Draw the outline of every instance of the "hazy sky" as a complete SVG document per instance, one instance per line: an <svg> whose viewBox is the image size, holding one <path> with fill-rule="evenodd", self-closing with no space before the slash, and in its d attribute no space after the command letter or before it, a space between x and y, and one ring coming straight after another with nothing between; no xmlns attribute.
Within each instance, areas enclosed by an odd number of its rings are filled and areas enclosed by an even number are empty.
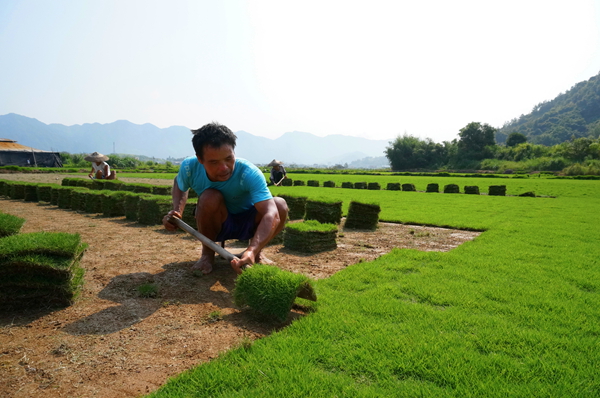
<svg viewBox="0 0 600 398"><path fill-rule="evenodd" d="M123 118L138 124L149 123L162 127L181 125L194 129L210 121L219 121L232 129L272 138L294 130L320 135L339 134L389 140L404 133L440 141L457 138L458 130L474 120L500 127L504 122L530 111L535 104L552 98L600 72L600 1L594 0L411 0L319 1L115 0L0 0L0 114L15 113L35 118L45 123L78 124L98 122L107 124Z"/></svg>

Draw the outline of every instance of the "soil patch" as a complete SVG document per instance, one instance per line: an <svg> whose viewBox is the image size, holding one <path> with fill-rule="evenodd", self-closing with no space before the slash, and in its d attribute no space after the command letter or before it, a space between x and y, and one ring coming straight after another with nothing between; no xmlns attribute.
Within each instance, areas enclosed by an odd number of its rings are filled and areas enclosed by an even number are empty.
<svg viewBox="0 0 600 398"><path fill-rule="evenodd" d="M80 233L83 241L90 244L80 263L86 271L82 296L74 305L63 309L44 309L32 312L0 312L0 396L5 397L134 397L157 389L169 378L189 368L217 357L220 352L267 335L303 315L293 311L285 324L265 319L253 311L236 308L231 295L236 275L228 264L218 258L214 273L195 278L189 268L200 256L200 242L183 232L170 234L160 226L145 226L128 221L123 217L109 217L60 209L55 206L0 198L0 210L27 219L21 232L50 231ZM284 269L305 274L313 278L326 278L344 268L362 261L370 261L396 248L447 251L480 233L439 228L380 223L376 232L342 231L336 250L310 255L294 253L277 244L266 248L266 255ZM65 175L49 175L2 174L0 178L59 183ZM157 297L141 298L137 287L148 282L158 287ZM244 248L239 242L229 241L227 249L237 254ZM135 181L158 184L158 180ZM173 181L162 180L168 186Z"/></svg>

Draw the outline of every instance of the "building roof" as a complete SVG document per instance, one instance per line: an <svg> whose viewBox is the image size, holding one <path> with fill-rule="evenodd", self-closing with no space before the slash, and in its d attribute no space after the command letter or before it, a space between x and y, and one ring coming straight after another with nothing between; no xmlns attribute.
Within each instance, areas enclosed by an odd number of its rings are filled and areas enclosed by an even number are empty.
<svg viewBox="0 0 600 398"><path fill-rule="evenodd" d="M2 138L0 138L0 151L11 151L20 152L25 151L32 152L30 151L37 152L51 152L49 151L39 150L19 144L15 141L10 139Z"/></svg>

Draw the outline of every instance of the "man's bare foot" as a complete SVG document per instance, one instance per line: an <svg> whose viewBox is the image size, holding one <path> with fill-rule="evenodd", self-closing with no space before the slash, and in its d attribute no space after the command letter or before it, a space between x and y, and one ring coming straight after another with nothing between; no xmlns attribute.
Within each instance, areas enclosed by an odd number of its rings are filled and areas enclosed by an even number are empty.
<svg viewBox="0 0 600 398"><path fill-rule="evenodd" d="M199 271L205 274L211 273L213 268L214 262L214 258L215 257L211 258L204 256L202 256L191 268L193 272Z"/></svg>

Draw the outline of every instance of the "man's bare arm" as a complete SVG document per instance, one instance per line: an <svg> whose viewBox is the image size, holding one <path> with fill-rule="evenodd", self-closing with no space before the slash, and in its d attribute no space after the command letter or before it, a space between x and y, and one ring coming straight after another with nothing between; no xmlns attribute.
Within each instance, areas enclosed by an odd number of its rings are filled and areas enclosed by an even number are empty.
<svg viewBox="0 0 600 398"><path fill-rule="evenodd" d="M172 198L173 208L163 219L163 224L166 229L170 231L174 231L179 228L168 222L168 219L172 214L180 218L181 218L187 201L188 196L188 192L181 191L177 183L177 179L176 176L173 183L172 192Z"/></svg>

